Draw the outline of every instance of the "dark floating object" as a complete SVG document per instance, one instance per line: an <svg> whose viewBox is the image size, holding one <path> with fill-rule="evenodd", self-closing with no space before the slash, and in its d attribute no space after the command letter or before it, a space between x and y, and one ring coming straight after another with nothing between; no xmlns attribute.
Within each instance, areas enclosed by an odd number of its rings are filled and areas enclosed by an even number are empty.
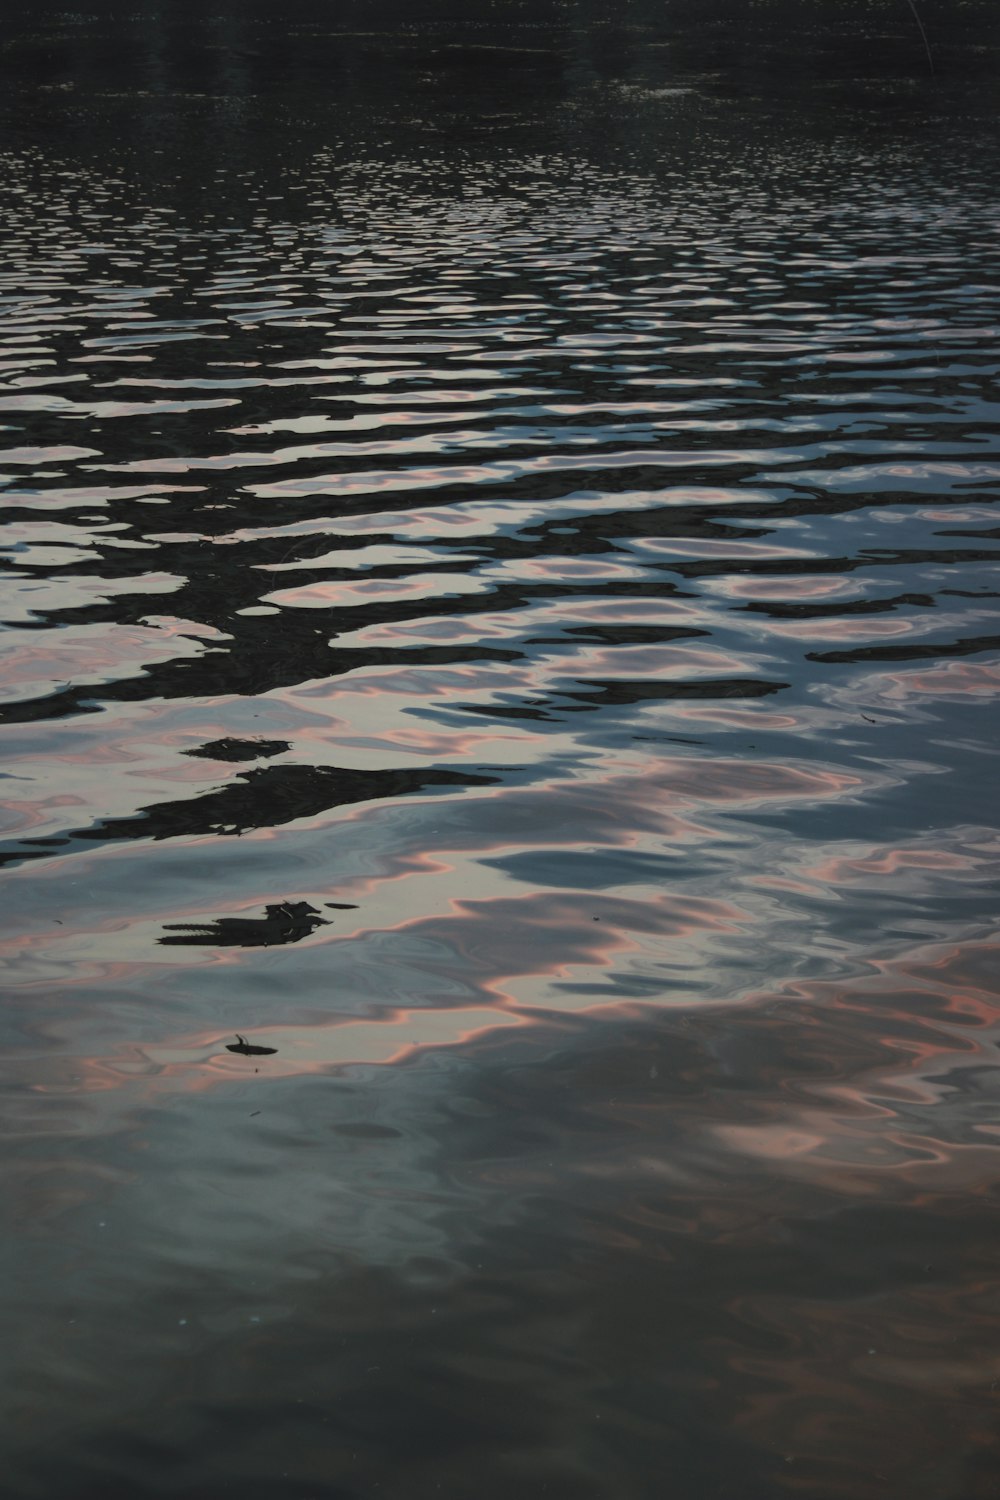
<svg viewBox="0 0 1000 1500"><path fill-rule="evenodd" d="M165 930L186 935L161 937L159 943L165 945L266 946L296 942L309 935L320 925L328 925L317 909L307 902L285 901L265 907L266 915L262 918L238 918L224 917L213 922L165 924Z"/></svg>
<svg viewBox="0 0 1000 1500"><path fill-rule="evenodd" d="M260 1046L249 1043L237 1032L237 1044L227 1044L227 1050L234 1053L245 1056L255 1056L272 1055L276 1053L278 1048Z"/></svg>
<svg viewBox="0 0 1000 1500"><path fill-rule="evenodd" d="M323 904L328 908L336 910L353 910L358 909L357 904L348 903L326 902Z"/></svg>
<svg viewBox="0 0 1000 1500"><path fill-rule="evenodd" d="M863 712L861 712L862 719L869 723L874 724L878 722L876 719L869 716Z"/></svg>
<svg viewBox="0 0 1000 1500"><path fill-rule="evenodd" d="M290 743L285 741L257 739L242 739L234 737L225 737L182 752L186 755L235 762L246 761L278 755L290 750Z"/></svg>

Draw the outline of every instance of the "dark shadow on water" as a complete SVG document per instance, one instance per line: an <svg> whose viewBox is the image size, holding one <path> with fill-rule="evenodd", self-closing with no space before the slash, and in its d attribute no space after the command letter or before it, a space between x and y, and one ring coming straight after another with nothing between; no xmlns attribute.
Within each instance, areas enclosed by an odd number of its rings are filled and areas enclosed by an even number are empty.
<svg viewBox="0 0 1000 1500"><path fill-rule="evenodd" d="M92 843L139 839L162 840L206 835L238 836L253 829L272 827L333 812L338 807L429 791L441 792L497 784L498 777L435 768L374 771L286 764L241 772L227 786L189 799L143 807L134 817L110 819L97 826L42 838L26 838L0 849L0 864L11 864Z"/></svg>
<svg viewBox="0 0 1000 1500"><path fill-rule="evenodd" d="M262 918L221 918L207 923L165 923L165 931L185 934L181 936L160 937L157 941L162 945L196 945L226 947L265 947L298 942L327 922L309 902L284 901L266 906L266 915Z"/></svg>
<svg viewBox="0 0 1000 1500"><path fill-rule="evenodd" d="M256 1056L273 1055L277 1053L278 1049L249 1043L237 1032L237 1042L227 1044L227 1051L245 1056Z"/></svg>
<svg viewBox="0 0 1000 1500"><path fill-rule="evenodd" d="M227 737L181 752L189 756L226 761L238 762L277 756L291 749L290 743L286 741Z"/></svg>

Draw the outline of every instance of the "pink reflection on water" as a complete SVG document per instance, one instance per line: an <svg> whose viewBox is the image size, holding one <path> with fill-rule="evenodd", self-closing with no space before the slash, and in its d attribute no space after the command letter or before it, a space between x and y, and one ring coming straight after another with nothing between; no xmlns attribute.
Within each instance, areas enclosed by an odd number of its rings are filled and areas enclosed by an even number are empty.
<svg viewBox="0 0 1000 1500"><path fill-rule="evenodd" d="M36 1095L123 1095L131 1102L137 1096L148 1100L154 1094L201 1093L223 1086L243 1085L256 1076L265 1082L363 1067L395 1067L428 1052L467 1046L484 1036L539 1024L533 1013L491 1005L389 1010L375 1021L348 1017L325 1022L253 1026L250 1039L254 1046L275 1048L273 1056L233 1055L227 1047L237 1039L235 1033L220 1036L218 1031L182 1033L164 1041L145 1045L131 1044L105 1054L63 1056L49 1060L40 1079L38 1061L33 1058L28 1089ZM11 1076L21 1069L8 1067Z"/></svg>
<svg viewBox="0 0 1000 1500"><path fill-rule="evenodd" d="M755 663L716 647L694 647L671 643L645 646L616 646L578 651L564 664L574 675L611 679L663 680L746 675L753 674Z"/></svg>
<svg viewBox="0 0 1000 1500"><path fill-rule="evenodd" d="M768 620L760 626L768 634L808 641L812 640L848 643L855 641L876 641L904 636L922 635L957 623L954 617L921 618L910 616L904 618L881 615L850 619L842 617L806 620Z"/></svg>
<svg viewBox="0 0 1000 1500"><path fill-rule="evenodd" d="M860 773L836 770L805 763L753 761L721 757L705 760L677 758L663 767L655 778L677 795L695 802L729 802L737 804L750 804L768 800L837 797L859 791L871 782L871 778Z"/></svg>
<svg viewBox="0 0 1000 1500"><path fill-rule="evenodd" d="M218 633L209 628L194 632L189 629L171 630L109 623L77 625L71 635L56 631L19 633L18 644L9 646L4 657L5 682L0 694L3 699L24 699L74 684L98 684L141 675L152 663L197 655L202 643L186 639L192 634L214 638Z"/></svg>
<svg viewBox="0 0 1000 1500"><path fill-rule="evenodd" d="M956 1191L991 1185L1000 1170L1000 1145L936 1136L935 1108L951 1100L959 1070L995 1066L995 1051L1000 1035L1000 994L994 981L1000 942L991 939L926 944L899 958L868 958L871 974L848 983L791 981L775 991L751 995L748 1004L763 1017L791 1019L814 1030L818 1047L827 1033L830 1058L843 1057L839 1067L811 1079L804 1075L782 1099L759 1100L739 1123L716 1123L711 1129L728 1150L777 1164L795 1176L814 1177L846 1195L882 1192L876 1179L889 1172L895 1181Z"/></svg>
<svg viewBox="0 0 1000 1500"><path fill-rule="evenodd" d="M411 574L404 578L373 578L352 582L345 580L310 584L265 594L262 601L284 607L305 608L358 608L372 604L428 598L447 597L485 592L488 587L486 582L458 572L442 570L436 573Z"/></svg>
<svg viewBox="0 0 1000 1500"><path fill-rule="evenodd" d="M243 1083L255 1075L275 1080L356 1067L399 1065L428 1050L467 1046L485 1034L533 1024L531 1016L485 1007L459 1007L447 1010L396 1010L375 1021L348 1019L326 1024L292 1024L255 1027L252 1034L253 1045L276 1048L273 1057L244 1057L227 1051L236 1036L205 1032L181 1036L161 1044L129 1048L114 1057L76 1059L80 1092L106 1092L137 1087L144 1093L168 1091L202 1092L224 1084Z"/></svg>
<svg viewBox="0 0 1000 1500"><path fill-rule="evenodd" d="M778 542L768 543L739 540L735 538L715 539L708 537L685 538L681 537L648 537L629 541L630 549L659 555L668 554L680 557L744 559L750 561L775 561L787 558L807 558L818 555L812 550L783 545Z"/></svg>
<svg viewBox="0 0 1000 1500"><path fill-rule="evenodd" d="M637 950L647 937L666 945L738 932L749 920L748 914L727 901L690 895L641 899L590 892L538 890L522 896L475 900L452 898L444 911L330 937L331 960L348 983L355 948L362 962L383 952L410 977L409 987L429 991L429 1004L385 1010L373 1021L342 1013L280 1023L265 1020L252 1026L252 1043L279 1049L273 1058L247 1059L228 1053L216 1034L186 1035L144 1047L128 1046L118 1055L70 1055L64 1051L41 1071L33 1061L33 1087L43 1092L108 1091L128 1086L134 1079L156 1074L160 1086L204 1087L246 1078L256 1065L270 1078L363 1064L395 1064L423 1049L466 1045L475 1036L516 1025L555 1024L552 1012L518 1003L513 988L527 978L542 995L553 982L571 980L577 970L607 970L617 957ZM149 967L144 952L137 963L78 964L73 982L140 986ZM50 931L19 935L6 945L10 956L47 948L60 939L72 943L76 933L69 927L54 940ZM207 950L211 966L239 969L246 958L242 950ZM424 854L413 861L425 873L448 873ZM34 1024L41 1033L57 1021L42 1009ZM359 881L349 894L365 906L364 883ZM101 928L110 933L125 924L109 919ZM606 1009L603 999L581 1007Z"/></svg>
<svg viewBox="0 0 1000 1500"><path fill-rule="evenodd" d="M700 601L689 598L659 597L654 600L637 597L606 598L597 594L587 598L546 600L544 610L545 618L567 624L661 624L667 621L673 623L704 618L705 610Z"/></svg>
<svg viewBox="0 0 1000 1500"><path fill-rule="evenodd" d="M554 556L534 558L523 558L492 565L483 571L492 578L509 576L531 580L558 581L584 581L593 579L624 580L641 578L641 571L632 565L615 561L604 555L598 557L586 557Z"/></svg>
<svg viewBox="0 0 1000 1500"><path fill-rule="evenodd" d="M857 578L816 574L802 575L781 574L762 577L735 575L702 581L702 586L712 592L739 599L800 602L821 599L852 597L862 591L862 584Z"/></svg>
<svg viewBox="0 0 1000 1500"><path fill-rule="evenodd" d="M710 700L702 702L686 703L672 707L672 716L680 720L721 724L737 728L781 731L803 728L807 720L807 711L779 713L763 709L739 709L723 707Z"/></svg>
<svg viewBox="0 0 1000 1500"><path fill-rule="evenodd" d="M836 885L873 876L883 878L907 870L950 871L973 870L983 863L983 859L949 850L938 850L915 847L887 848L875 845L868 853L861 853L851 856L835 856L805 869L804 874L817 881Z"/></svg>
<svg viewBox="0 0 1000 1500"><path fill-rule="evenodd" d="M82 797L66 793L54 794L37 799L0 799L0 807L3 811L2 825L5 833L23 836L34 830L47 829L62 822L62 809L86 807L86 800ZM58 815L53 819L53 813Z"/></svg>
<svg viewBox="0 0 1000 1500"><path fill-rule="evenodd" d="M337 745L357 749L397 750L407 756L418 756L445 762L453 762L481 757L487 748L505 744L523 746L532 742L540 743L544 737L526 730L497 729L480 732L439 732L404 725L397 727L390 727L369 733L341 734ZM316 739L329 744L328 733L321 731L308 731L297 736L297 741Z"/></svg>
<svg viewBox="0 0 1000 1500"><path fill-rule="evenodd" d="M891 702L907 702L925 699L995 698L1000 690L1000 662L988 661L952 661L928 668L905 672L879 674L868 679L863 687L869 689L873 698L883 698Z"/></svg>

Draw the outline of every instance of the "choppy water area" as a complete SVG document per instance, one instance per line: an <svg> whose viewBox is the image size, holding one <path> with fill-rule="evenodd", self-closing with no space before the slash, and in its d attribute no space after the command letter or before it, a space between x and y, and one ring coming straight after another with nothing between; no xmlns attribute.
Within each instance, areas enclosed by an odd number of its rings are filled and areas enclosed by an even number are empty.
<svg viewBox="0 0 1000 1500"><path fill-rule="evenodd" d="M570 100L541 132L522 111L449 138L306 137L259 164L219 140L103 138L75 152L47 126L6 153L0 274L4 1035L2 1104L10 1429L5 1493L19 1497L567 1497L989 1497L997 1490L997 817L997 168L960 120L876 130L756 123L692 79L662 91L619 80Z"/></svg>

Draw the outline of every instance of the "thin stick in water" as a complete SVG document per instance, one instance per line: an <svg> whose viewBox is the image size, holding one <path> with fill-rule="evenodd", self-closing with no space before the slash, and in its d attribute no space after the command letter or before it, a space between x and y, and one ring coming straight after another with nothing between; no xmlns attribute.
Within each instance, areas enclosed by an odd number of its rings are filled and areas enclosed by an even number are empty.
<svg viewBox="0 0 1000 1500"><path fill-rule="evenodd" d="M916 7L915 0L906 0L909 6L919 29L924 45L930 68L931 74L935 75L935 67L931 50L927 36L921 19Z"/></svg>

